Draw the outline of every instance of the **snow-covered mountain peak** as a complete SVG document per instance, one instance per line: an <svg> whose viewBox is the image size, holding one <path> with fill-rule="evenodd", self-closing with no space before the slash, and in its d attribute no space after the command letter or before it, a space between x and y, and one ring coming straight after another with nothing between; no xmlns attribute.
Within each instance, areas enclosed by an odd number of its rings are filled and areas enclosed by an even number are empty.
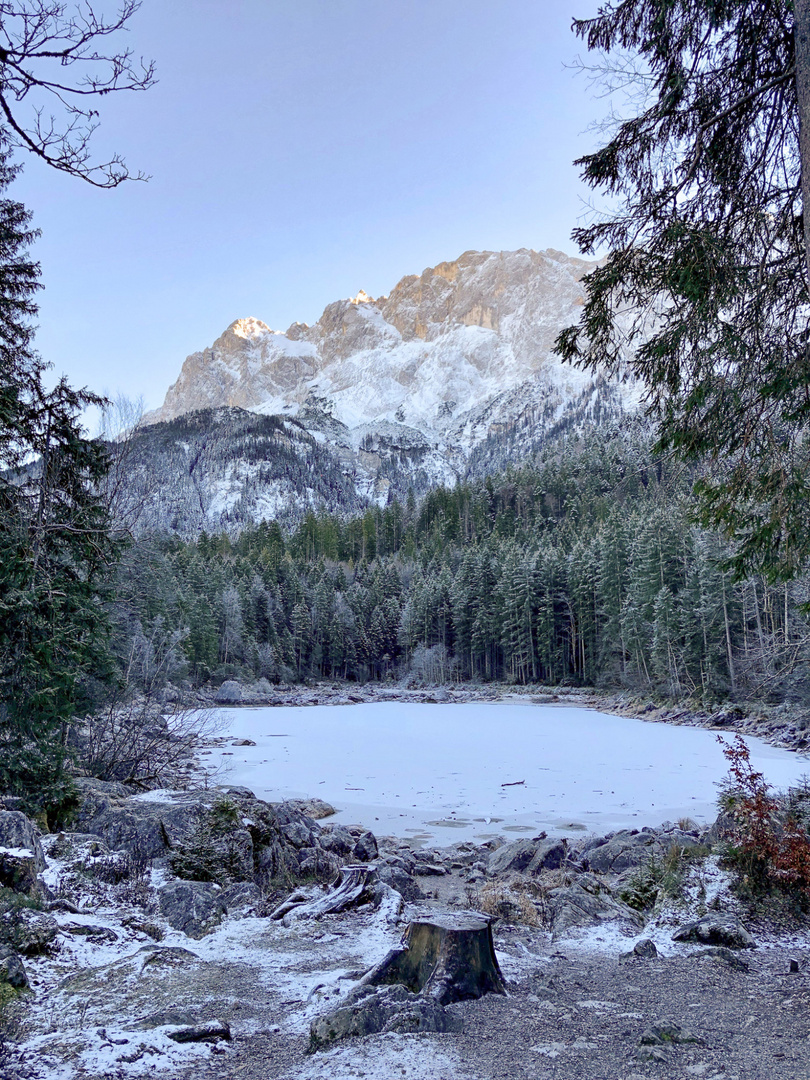
<svg viewBox="0 0 810 1080"><path fill-rule="evenodd" d="M265 323L258 319L253 317L236 319L228 328L225 333L232 333L235 337L250 341L263 336L268 333L274 333Z"/></svg>
<svg viewBox="0 0 810 1080"><path fill-rule="evenodd" d="M161 409L145 420L166 426L139 431L143 454L143 497L151 506L150 526L192 534L200 528L238 530L247 522L275 516L291 525L314 507L351 513L370 503L423 494L437 484L485 474L530 457L555 437L595 423L624 423L624 413L638 408L641 384L563 365L552 349L560 330L578 321L584 299L582 279L595 264L553 250L467 251L457 258L402 278L387 295L373 298L364 292L328 304L314 326L294 321L286 332L274 331L256 317L235 320L211 346L188 356Z"/></svg>
<svg viewBox="0 0 810 1080"><path fill-rule="evenodd" d="M351 430L361 431L366 442L374 425L402 427L463 457L488 436L516 424L554 424L572 401L602 393L592 375L562 364L552 350L562 328L578 320L584 295L581 279L595 264L552 249L539 252L525 248L510 252L466 251L458 258L401 278L388 295L374 299L362 290L355 297L330 303L314 326L294 322L286 333L272 331L258 318L237 319L211 347L188 357L162 408L149 416L150 421L168 420L196 409L235 405L258 413L298 416L311 428L316 414ZM610 392L617 407L634 405L634 388L613 382Z"/></svg>

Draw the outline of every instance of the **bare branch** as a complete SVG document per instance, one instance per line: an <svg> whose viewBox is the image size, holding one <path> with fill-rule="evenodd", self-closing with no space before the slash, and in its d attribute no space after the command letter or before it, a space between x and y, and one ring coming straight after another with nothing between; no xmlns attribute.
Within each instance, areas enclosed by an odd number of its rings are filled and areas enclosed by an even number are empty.
<svg viewBox="0 0 810 1080"><path fill-rule="evenodd" d="M115 17L108 19L96 13L90 0L85 0L70 12L62 0L6 0L0 3L0 111L11 143L29 151L54 168L80 178L97 187L112 188L128 179L147 180L143 173L132 174L120 154L100 163L92 160L89 142L99 123L98 111L92 102L113 92L146 90L155 83L154 63L134 59L131 50L105 52L103 42L108 37L127 31L129 20L140 8L140 0L124 0ZM65 80L64 75L75 72L75 78Z"/></svg>

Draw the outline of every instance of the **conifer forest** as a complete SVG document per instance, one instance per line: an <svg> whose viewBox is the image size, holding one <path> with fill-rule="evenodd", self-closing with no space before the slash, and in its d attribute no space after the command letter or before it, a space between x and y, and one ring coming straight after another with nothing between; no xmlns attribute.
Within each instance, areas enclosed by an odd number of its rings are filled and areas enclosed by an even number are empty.
<svg viewBox="0 0 810 1080"><path fill-rule="evenodd" d="M711 703L722 699L803 700L808 688L808 580L770 581L761 576L738 580L729 569L734 549L716 532L697 524L693 470L653 453L647 428L639 424L556 441L525 466L375 508L350 517L310 511L291 533L272 521L246 528L238 535L201 535L193 541L165 535L140 536L123 558L112 604L115 646L122 668L136 685L153 690L168 681L197 685L229 679L299 682L322 677L364 681L409 677L427 683L469 680L624 687L661 696Z"/></svg>

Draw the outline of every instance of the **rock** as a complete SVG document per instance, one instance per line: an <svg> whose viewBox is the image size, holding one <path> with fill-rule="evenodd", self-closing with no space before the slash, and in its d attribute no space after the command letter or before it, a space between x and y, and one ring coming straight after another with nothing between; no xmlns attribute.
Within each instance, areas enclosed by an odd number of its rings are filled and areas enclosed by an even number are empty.
<svg viewBox="0 0 810 1080"><path fill-rule="evenodd" d="M218 688L214 695L214 701L219 704L242 703L244 696L243 687L234 680L227 680Z"/></svg>
<svg viewBox="0 0 810 1080"><path fill-rule="evenodd" d="M315 846L308 848L302 848L298 853L298 873L304 877L330 878L335 876L339 871L342 861L337 855L324 851L319 847Z"/></svg>
<svg viewBox="0 0 810 1080"><path fill-rule="evenodd" d="M310 1052L321 1049L347 1037L393 1032L403 1033L460 1031L462 1027L460 1018L432 1000L411 992L401 985L376 988L362 987L352 992L346 1002L336 1010L312 1021L310 1032Z"/></svg>
<svg viewBox="0 0 810 1080"><path fill-rule="evenodd" d="M119 781L106 781L93 777L74 777L74 785L83 799L83 803L90 799L103 797L121 799L131 796L137 790Z"/></svg>
<svg viewBox="0 0 810 1080"><path fill-rule="evenodd" d="M565 840L554 840L548 839L536 843L535 853L527 868L528 873L536 874L545 869L558 869L567 855L567 846Z"/></svg>
<svg viewBox="0 0 810 1080"><path fill-rule="evenodd" d="M181 1027L166 1033L167 1037L171 1040L178 1043L201 1042L213 1042L221 1040L231 1041L231 1034L229 1025L221 1020L214 1020L206 1023Z"/></svg>
<svg viewBox="0 0 810 1080"><path fill-rule="evenodd" d="M441 863L418 859L414 865L413 871L414 875L421 876L442 876L448 874L448 869Z"/></svg>
<svg viewBox="0 0 810 1080"><path fill-rule="evenodd" d="M75 936L86 937L89 942L96 944L105 944L112 943L118 940L118 934L110 928L98 925L88 924L67 923L62 926L62 931Z"/></svg>
<svg viewBox="0 0 810 1080"><path fill-rule="evenodd" d="M42 897L43 891L37 876L44 871L46 865L37 827L22 812L14 810L2 810L0 814L0 885L27 896L38 899Z"/></svg>
<svg viewBox="0 0 810 1080"><path fill-rule="evenodd" d="M19 908L5 913L0 919L0 941L6 942L17 952L25 956L38 956L53 952L59 930L57 922L51 915L28 908Z"/></svg>
<svg viewBox="0 0 810 1080"><path fill-rule="evenodd" d="M239 739L230 744L234 747L244 747L257 746L256 742L250 739L245 738Z"/></svg>
<svg viewBox="0 0 810 1080"><path fill-rule="evenodd" d="M643 959L650 959L658 957L658 952L654 942L650 939L643 939L636 943L632 950L621 955L620 960Z"/></svg>
<svg viewBox="0 0 810 1080"><path fill-rule="evenodd" d="M526 839L521 839L505 845L493 852L490 857L487 868L489 874L493 876L510 871L522 872L527 869L535 854L535 845L533 841Z"/></svg>
<svg viewBox="0 0 810 1080"><path fill-rule="evenodd" d="M578 884L551 890L547 895L551 908L551 916L554 940L571 929L592 926L610 920L617 920L635 929L640 929L643 925L643 918L636 911L612 897L605 891L595 895Z"/></svg>
<svg viewBox="0 0 810 1080"><path fill-rule="evenodd" d="M703 833L702 838L703 842L709 846L714 846L723 841L736 831L737 824L732 814L727 811L722 811L708 830Z"/></svg>
<svg viewBox="0 0 810 1080"><path fill-rule="evenodd" d="M736 949L756 947L753 939L744 926L733 916L714 913L710 913L699 920L686 924L678 929L672 936L672 941L685 942L693 942L706 945L722 946Z"/></svg>
<svg viewBox="0 0 810 1080"><path fill-rule="evenodd" d="M0 984L4 983L9 985L14 989L23 989L28 986L28 979L21 958L11 949L5 946L0 946Z"/></svg>
<svg viewBox="0 0 810 1080"><path fill-rule="evenodd" d="M706 1045L704 1040L672 1022L663 1021L646 1028L639 1039L639 1046L662 1046L684 1044Z"/></svg>
<svg viewBox="0 0 810 1080"><path fill-rule="evenodd" d="M221 897L221 891L210 883L191 881L174 881L164 886L158 892L161 914L174 929L180 930L188 936L197 939L202 938L218 925L225 909Z"/></svg>
<svg viewBox="0 0 810 1080"><path fill-rule="evenodd" d="M522 839L502 846L490 855L486 871L492 876L512 871L518 872L537 873L544 869L558 869L566 856L567 848L564 840L552 840L544 838L534 840Z"/></svg>
<svg viewBox="0 0 810 1080"><path fill-rule="evenodd" d="M232 916L238 914L242 917L254 914L260 909L262 902L262 895L260 889L252 882L236 882L221 891L218 895L219 902L227 913Z"/></svg>
<svg viewBox="0 0 810 1080"><path fill-rule="evenodd" d="M373 833L365 830L355 843L352 855L353 860L361 862L370 862L375 860L379 855L377 841Z"/></svg>
<svg viewBox="0 0 810 1080"><path fill-rule="evenodd" d="M672 1058L669 1049L663 1046L642 1046L635 1053L635 1060L645 1063L668 1064L672 1064Z"/></svg>
<svg viewBox="0 0 810 1080"><path fill-rule="evenodd" d="M355 845L355 839L346 827L339 825L330 825L322 828L318 841L321 847L340 856L347 856L352 852Z"/></svg>
<svg viewBox="0 0 810 1080"><path fill-rule="evenodd" d="M310 799L296 799L286 800L283 806L288 808L294 812L306 815L316 821L333 815L337 812L334 807L322 800L315 798Z"/></svg>
<svg viewBox="0 0 810 1080"><path fill-rule="evenodd" d="M583 856L590 870L600 873L618 873L629 868L641 865L651 857L656 840L656 834L648 832L639 832L635 830L622 830L607 840L592 847L583 849Z"/></svg>
<svg viewBox="0 0 810 1080"><path fill-rule="evenodd" d="M281 830L284 836L290 844L297 848L308 847L312 847L312 832L303 821L293 821L292 822L282 825Z"/></svg>
<svg viewBox="0 0 810 1080"><path fill-rule="evenodd" d="M402 865L384 863L378 869L378 880L390 886L402 895L403 899L409 902L424 898L421 888L411 875L406 871Z"/></svg>
<svg viewBox="0 0 810 1080"><path fill-rule="evenodd" d="M91 804L80 811L78 823L84 831L101 837L110 849L122 849L147 859L163 856L180 841L189 837L199 823L201 812L214 801L212 795L191 795L175 792L165 792L158 795L152 794L149 799L129 798L124 801L105 799L101 804Z"/></svg>

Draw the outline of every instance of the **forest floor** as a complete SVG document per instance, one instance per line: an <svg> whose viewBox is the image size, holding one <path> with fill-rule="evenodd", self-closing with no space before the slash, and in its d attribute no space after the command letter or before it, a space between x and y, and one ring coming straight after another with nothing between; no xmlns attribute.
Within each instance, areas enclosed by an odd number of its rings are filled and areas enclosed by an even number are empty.
<svg viewBox="0 0 810 1080"><path fill-rule="evenodd" d="M459 1031L376 1034L350 1039L310 1054L310 1023L339 1005L362 971L380 960L398 940L406 922L432 908L444 911L471 906L464 871L453 871L420 879L429 899L406 906L398 921L388 911L366 908L285 925L262 917L230 918L198 941L170 929L156 946L123 907L101 905L85 916L53 914L67 928L57 956L26 961L36 999L22 1023L18 1043L0 1058L2 1080L119 1080L147 1076L173 1080L478 1080L692 1080L805 1080L810 1074L810 925L761 916L746 920L757 947L725 953L672 941L672 931L690 917L688 897L660 906L641 928L606 920L589 928L553 935L547 928L500 921L494 925L495 949L509 992L447 1006L447 1012L461 1022ZM229 1025L231 1041L176 1043L167 1038L168 1026L215 1020ZM649 958L626 955L645 938L656 944L657 954ZM709 883L724 903L740 910L722 878ZM93 933L76 934L76 922L90 924Z"/></svg>

